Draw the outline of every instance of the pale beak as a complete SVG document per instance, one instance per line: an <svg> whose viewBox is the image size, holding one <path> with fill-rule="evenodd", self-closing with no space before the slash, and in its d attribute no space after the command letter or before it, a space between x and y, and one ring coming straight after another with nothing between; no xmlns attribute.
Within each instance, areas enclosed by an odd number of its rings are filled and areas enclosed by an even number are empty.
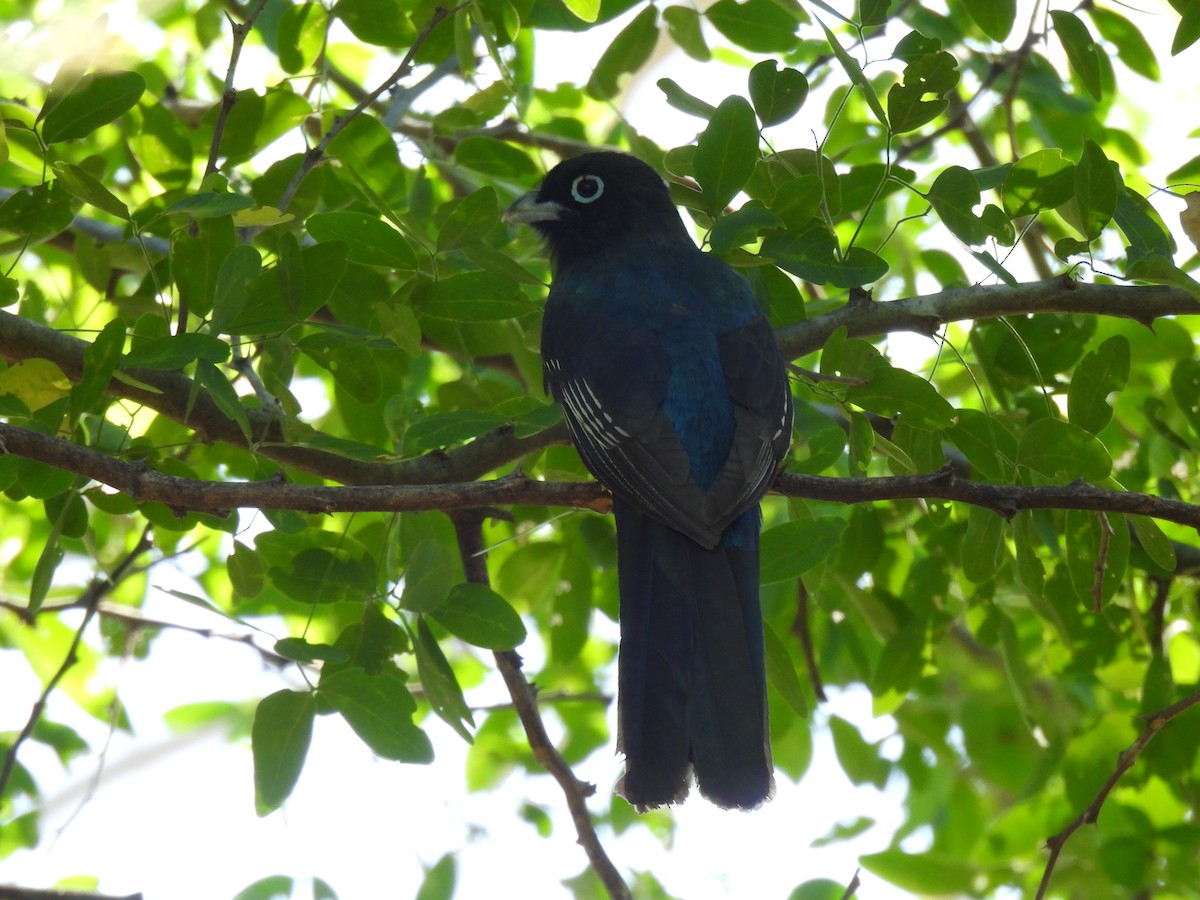
<svg viewBox="0 0 1200 900"><path fill-rule="evenodd" d="M538 193L534 191L520 196L501 216L503 222L511 224L533 224L539 222L560 219L564 210L561 205L552 201L538 201Z"/></svg>

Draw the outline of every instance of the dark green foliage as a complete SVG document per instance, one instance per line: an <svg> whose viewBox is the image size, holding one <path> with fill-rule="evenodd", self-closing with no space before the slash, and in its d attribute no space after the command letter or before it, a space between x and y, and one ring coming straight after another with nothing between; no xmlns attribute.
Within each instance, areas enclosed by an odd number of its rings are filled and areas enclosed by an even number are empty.
<svg viewBox="0 0 1200 900"><path fill-rule="evenodd" d="M45 769L100 752L62 710L127 729L113 676L153 662L162 629L136 625L162 562L186 553L195 582L157 592L168 603L221 616L287 672L262 700L183 705L169 716L176 728L223 720L253 753L255 804L263 815L285 804L329 720L347 726L380 758L438 766L439 741L471 741L464 784L489 791L518 769L542 775L513 709L493 708L494 651L524 655L559 749L570 764L613 751L601 694L612 681L616 580L611 518L547 505L535 493L485 496L488 586L469 582L454 527L435 502L348 504L338 513L311 499L317 487L379 485L393 500L416 486L495 479L577 483L587 477L543 388L538 348L547 264L534 236L502 224L498 214L560 157L600 143L635 153L666 175L700 242L744 273L795 361L796 436L787 471L831 478L807 498L766 498L762 553L767 670L777 779L805 777L823 727L848 778L904 798L902 825L890 834L852 809L814 807L821 847L869 834L863 874L917 895L1034 896L1046 861L1045 842L1088 808L1152 713L1200 688L1195 592L1200 553L1196 529L1151 510L987 507L936 497L883 499L846 478L952 472L998 491L1087 488L1180 500L1195 512L1200 464L1197 252L1177 218L1200 173L1193 137L1200 2L1172 0L1155 21L1122 3L1056 4L1033 23L1010 2L826 4L763 0L653 6L624 0L480 0L429 27L434 5L386 0L269 4L248 34L227 106L221 103L234 20L256 5L173 1L138 6L162 42L134 52L117 23L96 22L96 56L57 44L38 2L6 3L7 45L39 62L0 73L0 235L6 259L0 286L0 648L42 685L68 660L45 713L19 745L0 799L0 857L50 842L34 814L54 791ZM1047 897L1195 896L1200 716L1193 708L1157 733L1058 860ZM607 38L558 85L532 80L547 44L610 23ZM670 847L675 820L663 812L638 819L600 783L589 808L614 833L647 829ZM816 699L804 642L830 695L869 690L883 741ZM449 846L407 895L450 897L469 871ZM691 124L675 135L626 106L627 93L685 112ZM519 828L545 835L571 828L561 806L523 806ZM203 498L249 481L294 491L286 503ZM292 873L261 878L241 896L307 895ZM842 897L845 885L794 874L794 900ZM357 116L350 110L411 52L413 66ZM628 875L640 897L678 892L659 872ZM708 80L654 59L667 49L704 62ZM581 898L601 890L591 873L569 882ZM75 641L90 595L104 603ZM20 721L4 725L0 750L17 743Z"/></svg>

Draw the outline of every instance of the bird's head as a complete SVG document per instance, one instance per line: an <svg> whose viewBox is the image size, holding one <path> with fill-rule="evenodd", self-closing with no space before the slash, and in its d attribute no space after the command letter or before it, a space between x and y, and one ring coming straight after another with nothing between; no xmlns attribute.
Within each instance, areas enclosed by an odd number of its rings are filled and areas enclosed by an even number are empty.
<svg viewBox="0 0 1200 900"><path fill-rule="evenodd" d="M548 172L539 189L519 197L504 214L504 222L532 224L546 239L552 256L561 264L614 246L628 238L653 243L692 243L675 207L666 184L654 169L634 157L614 152L594 152L566 160Z"/></svg>

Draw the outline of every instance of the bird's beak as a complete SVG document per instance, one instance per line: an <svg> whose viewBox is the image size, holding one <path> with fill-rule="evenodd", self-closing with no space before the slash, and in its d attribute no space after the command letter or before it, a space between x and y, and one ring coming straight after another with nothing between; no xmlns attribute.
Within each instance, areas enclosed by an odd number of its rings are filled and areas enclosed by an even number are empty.
<svg viewBox="0 0 1200 900"><path fill-rule="evenodd" d="M538 193L534 191L525 194L518 198L502 215L502 221L511 224L533 224L539 222L560 219L564 210L560 204L550 201L538 201Z"/></svg>

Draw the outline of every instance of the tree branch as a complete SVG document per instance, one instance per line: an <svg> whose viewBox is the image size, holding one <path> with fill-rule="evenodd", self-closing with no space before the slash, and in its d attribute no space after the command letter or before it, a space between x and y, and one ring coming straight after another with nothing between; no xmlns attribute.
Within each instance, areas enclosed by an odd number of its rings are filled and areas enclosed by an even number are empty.
<svg viewBox="0 0 1200 900"><path fill-rule="evenodd" d="M1034 900L1043 900L1049 887L1052 874L1064 846L1074 832L1086 824L1095 824L1105 801L1127 771L1131 769L1150 741L1172 720L1189 709L1200 704L1200 691L1196 691L1164 709L1143 717L1145 724L1142 731L1130 746L1119 755L1116 766L1101 787L1093 801L1062 830L1048 839L1046 845L1050 852L1042 878Z"/></svg>
<svg viewBox="0 0 1200 900"><path fill-rule="evenodd" d="M0 422L0 452L12 453L82 475L142 501L159 501L178 511L223 514L235 508L263 508L315 513L476 509L517 504L608 510L608 493L596 482L547 482L531 480L518 472L493 480L452 483L360 485L333 487L293 484L279 481L219 482L168 476L140 463L129 463L59 438ZM1143 493L1110 490L1079 481L1066 485L1032 486L990 483L959 477L949 465L937 471L915 475L859 478L790 474L779 475L772 492L785 496L844 503L908 499L944 499L985 507L1008 519L1025 509L1071 509L1138 515L1200 528L1200 505Z"/></svg>
<svg viewBox="0 0 1200 900"><path fill-rule="evenodd" d="M150 537L151 526L147 525L134 548L121 560L110 575L96 577L88 586L77 604L85 610L84 618L76 631L66 655L58 669L46 684L42 692L34 704L24 726L8 749L0 775L0 798L4 795L14 770L19 749L30 736L40 720L50 696L67 673L77 662L77 654L83 635L95 614L101 601L118 583L140 555L152 546Z"/></svg>
<svg viewBox="0 0 1200 900"><path fill-rule="evenodd" d="M873 336L896 331L908 331L929 335L936 334L947 322L1037 313L1066 312L1130 318L1148 326L1156 319L1167 315L1200 314L1200 302L1179 287L1152 285L1120 285L1077 282L1065 275L1040 281L1025 283L1012 287L1005 285L979 285L891 301L852 300L839 309L781 329L776 335L787 359L795 359L819 349L838 328L847 327L849 337Z"/></svg>
<svg viewBox="0 0 1200 900"><path fill-rule="evenodd" d="M279 210L285 210L306 176L324 156L329 145L346 126L387 90L411 73L416 54L436 27L456 10L435 6L428 22L416 37L398 67L386 80L365 96L348 112L336 119L314 147L307 151L299 167L279 199Z"/></svg>
<svg viewBox="0 0 1200 900"><path fill-rule="evenodd" d="M566 440L566 428L561 425L526 438L516 438L510 428L501 428L462 447L397 462L363 461L307 446L286 443L279 422L262 410L246 410L256 443L248 444L238 425L222 413L205 391L196 391L193 381L181 373L139 369L128 372L151 390L113 379L109 387L110 394L133 400L194 429L202 442L220 441L256 452L280 464L346 484L430 484L472 480L535 451ZM777 335L786 357L795 358L817 350L837 328L846 327L850 336L869 336L904 330L933 335L945 322L1041 312L1076 312L1130 318L1148 325L1164 315L1200 314L1200 303L1180 288L1149 285L1102 285L1073 282L1066 276L1012 287L1001 285L976 286L888 302L853 301L831 312L784 328ZM83 375L83 355L90 343L27 319L0 310L0 356L13 360L40 358L54 360L71 380L78 381Z"/></svg>
<svg viewBox="0 0 1200 900"><path fill-rule="evenodd" d="M384 462L360 460L308 446L286 443L279 420L259 409L245 410L256 443L248 443L239 426L222 412L205 391L197 390L193 381L179 372L144 369L123 370L148 389L114 378L108 388L110 394L134 401L193 429L201 442L219 441L259 454L280 464L346 484L431 484L475 479L529 453L567 439L565 424L524 438L517 438L510 427L501 427L458 449L432 452L416 458ZM83 377L84 352L91 344L68 334L0 310L0 356L12 360L39 358L53 360L73 382Z"/></svg>
<svg viewBox="0 0 1200 900"><path fill-rule="evenodd" d="M631 900L632 894L604 849L595 831L585 800L595 793L595 786L579 780L550 740L538 709L536 690L524 677L520 655L513 651L495 651L494 656L525 732L534 757L555 779L564 793L580 844L584 847L592 867L612 898L619 900ZM489 579L481 527L486 514L483 510L461 511L451 516L455 528L460 554L468 581L489 586Z"/></svg>
<svg viewBox="0 0 1200 900"><path fill-rule="evenodd" d="M143 894L139 893L119 896L105 895L89 892L47 890L0 885L0 900L143 900Z"/></svg>
<svg viewBox="0 0 1200 900"><path fill-rule="evenodd" d="M256 20L266 4L266 0L258 0L247 12L241 23L233 21L232 17L228 17L231 26L233 38L230 57L223 88L221 104L215 120L209 154L205 170L205 176L217 171L217 161L225 127L230 113L237 100L237 93L234 87L234 77L244 43Z"/></svg>

